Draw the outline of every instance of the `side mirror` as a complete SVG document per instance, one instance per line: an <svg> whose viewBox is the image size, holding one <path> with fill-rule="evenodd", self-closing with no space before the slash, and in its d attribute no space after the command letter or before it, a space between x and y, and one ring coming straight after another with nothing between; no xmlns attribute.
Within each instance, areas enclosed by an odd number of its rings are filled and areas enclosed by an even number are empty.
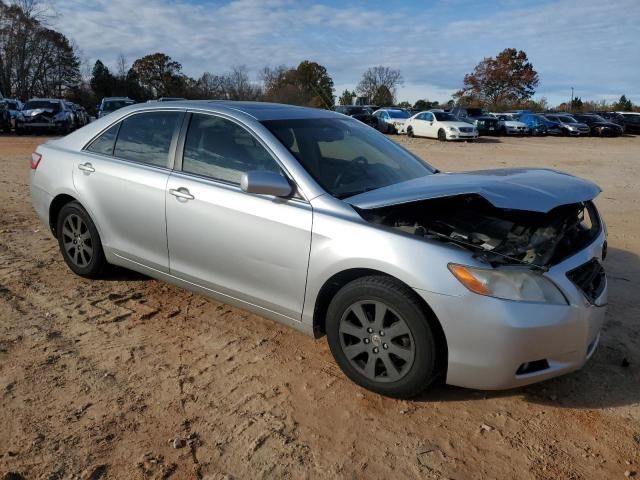
<svg viewBox="0 0 640 480"><path fill-rule="evenodd" d="M287 197L292 194L293 189L287 179L278 173L270 171L251 171L242 174L240 185L242 190L247 193L270 195L278 197Z"/></svg>

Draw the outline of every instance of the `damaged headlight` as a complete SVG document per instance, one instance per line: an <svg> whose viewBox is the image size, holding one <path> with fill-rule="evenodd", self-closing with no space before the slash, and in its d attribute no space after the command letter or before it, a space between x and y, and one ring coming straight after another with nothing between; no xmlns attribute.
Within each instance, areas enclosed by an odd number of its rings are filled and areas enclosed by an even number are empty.
<svg viewBox="0 0 640 480"><path fill-rule="evenodd" d="M478 294L508 300L534 302L561 305L567 305L566 299L556 285L545 277L532 271L519 269L490 269L471 267L455 264L449 264L448 268L457 279L467 288L471 291Z"/></svg>

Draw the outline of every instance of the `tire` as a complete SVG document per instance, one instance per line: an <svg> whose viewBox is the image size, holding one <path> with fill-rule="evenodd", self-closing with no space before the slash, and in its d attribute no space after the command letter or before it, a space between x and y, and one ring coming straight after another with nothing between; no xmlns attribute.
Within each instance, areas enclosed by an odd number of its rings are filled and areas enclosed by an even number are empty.
<svg viewBox="0 0 640 480"><path fill-rule="evenodd" d="M64 205L60 211L57 219L56 232L60 250L65 261L71 270L79 276L96 279L102 277L106 269L107 264L99 235L95 225L86 211L78 202L74 201Z"/></svg>
<svg viewBox="0 0 640 480"><path fill-rule="evenodd" d="M408 127L407 130L407 136L411 138L415 138L412 127Z"/></svg>
<svg viewBox="0 0 640 480"><path fill-rule="evenodd" d="M442 142L446 142L447 140L446 136L446 132L442 129L441 128L438 132L438 140Z"/></svg>
<svg viewBox="0 0 640 480"><path fill-rule="evenodd" d="M429 387L437 377L436 358L436 345L433 332L429 324L429 314L409 287L390 277L380 276L368 276L354 280L340 289L331 302L327 312L326 327L328 343L335 360L344 373L355 383L369 390L387 396L399 398L414 397ZM376 312L386 312L381 318Z"/></svg>
<svg viewBox="0 0 640 480"><path fill-rule="evenodd" d="M387 134L395 134L396 132L396 130L394 126L390 124L388 124L387 127Z"/></svg>

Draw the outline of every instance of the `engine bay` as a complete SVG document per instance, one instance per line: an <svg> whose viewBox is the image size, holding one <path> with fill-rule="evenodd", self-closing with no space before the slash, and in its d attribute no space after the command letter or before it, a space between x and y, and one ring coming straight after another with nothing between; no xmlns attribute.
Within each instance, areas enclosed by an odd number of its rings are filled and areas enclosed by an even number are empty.
<svg viewBox="0 0 640 480"><path fill-rule="evenodd" d="M595 207L591 201L559 206L546 213L497 208L482 197L474 194L432 199L367 210L357 209L358 213L369 222L401 230L406 233L434 240L455 244L473 251L476 257L493 266L509 264L523 264L542 269L558 263L587 246L602 230Z"/></svg>

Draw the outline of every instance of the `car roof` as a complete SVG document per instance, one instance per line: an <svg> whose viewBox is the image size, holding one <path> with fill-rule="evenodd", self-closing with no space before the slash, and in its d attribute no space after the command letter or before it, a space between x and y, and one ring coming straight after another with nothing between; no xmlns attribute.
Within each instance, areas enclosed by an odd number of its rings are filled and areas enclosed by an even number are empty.
<svg viewBox="0 0 640 480"><path fill-rule="evenodd" d="M234 113L240 112L250 116L259 121L293 119L345 118L341 114L327 110L314 108L263 102L238 101L220 100L179 100L181 101L146 103L138 104L128 107L128 111L156 109L179 108L205 110Z"/></svg>

